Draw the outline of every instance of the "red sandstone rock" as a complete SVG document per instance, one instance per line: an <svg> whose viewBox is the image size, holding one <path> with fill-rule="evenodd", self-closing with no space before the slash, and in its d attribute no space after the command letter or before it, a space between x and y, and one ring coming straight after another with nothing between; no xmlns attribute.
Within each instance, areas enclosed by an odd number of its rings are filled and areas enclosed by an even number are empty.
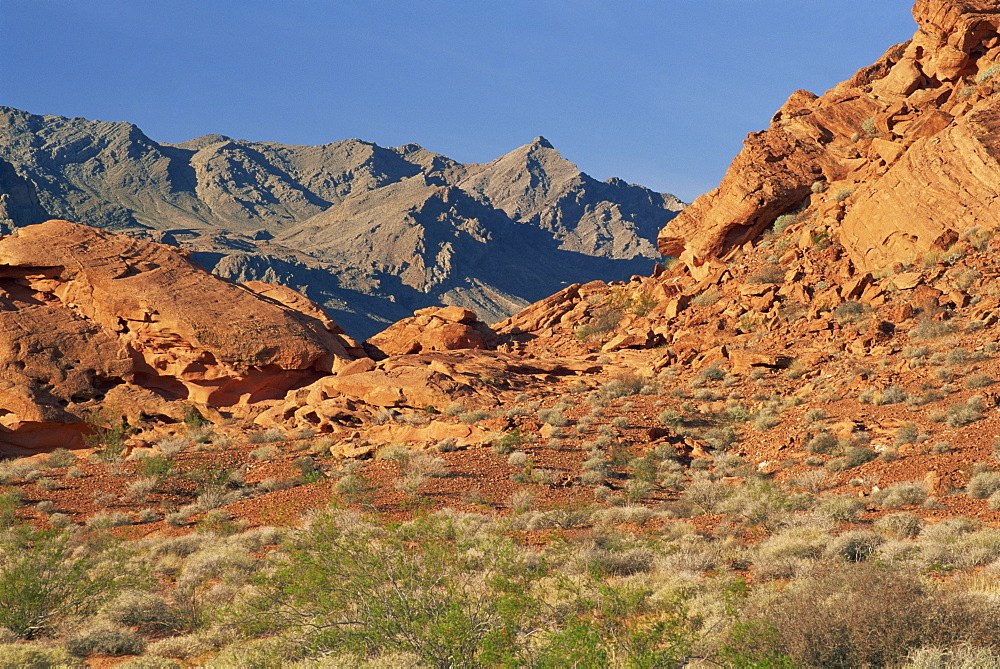
<svg viewBox="0 0 1000 669"><path fill-rule="evenodd" d="M480 322L472 310L454 306L440 308L434 307L417 310L413 317L401 320L380 333L368 339L367 343L387 355L404 355L430 351L437 351L467 349L485 349L497 342L496 334L485 324Z"/></svg>
<svg viewBox="0 0 1000 669"><path fill-rule="evenodd" d="M79 446L87 409L108 402L111 390L124 385L151 390L162 400L184 400L218 406L283 396L287 390L330 372L335 358L347 355L322 323L203 271L175 249L62 221L51 221L20 229L17 235L0 238L0 444L34 447ZM118 409L136 412L138 407L131 403Z"/></svg>
<svg viewBox="0 0 1000 669"><path fill-rule="evenodd" d="M810 203L821 211L815 222L835 232L858 270L872 270L930 250L947 248L961 232L977 226L991 228L1000 225L1000 97L993 79L984 74L1000 61L996 43L1000 22L997 1L919 0L913 10L920 29L909 43L893 47L877 62L818 98L804 91L795 91L764 132L751 133L718 188L701 197L668 224L659 237L662 253L680 257L696 277L704 276L711 258L725 257L770 226L776 217ZM804 249L814 243L810 229L802 229ZM824 193L812 190L816 182L830 185Z"/></svg>

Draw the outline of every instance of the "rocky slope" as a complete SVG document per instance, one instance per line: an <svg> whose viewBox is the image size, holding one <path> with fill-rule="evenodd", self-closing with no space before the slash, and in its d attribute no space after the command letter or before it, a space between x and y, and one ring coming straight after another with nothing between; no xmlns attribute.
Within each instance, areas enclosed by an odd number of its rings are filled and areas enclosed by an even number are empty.
<svg viewBox="0 0 1000 669"><path fill-rule="evenodd" d="M485 320L497 320L571 282L593 278L612 280L647 272L659 255L653 243L657 231L683 206L674 198L614 179L601 183L580 172L542 137L488 164L461 164L412 144L388 149L355 139L319 146L289 146L210 135L176 145L156 143L131 124L35 115L5 107L0 108L0 160L7 160L17 172L0 180L0 193L14 177L34 185L39 205L51 216L170 243L178 242L195 252L195 259L222 277L242 281L259 279L284 283L328 307L349 330L365 337L420 308L441 303L475 308ZM44 219L20 207L18 218L37 223Z"/></svg>
<svg viewBox="0 0 1000 669"><path fill-rule="evenodd" d="M660 233L659 246L662 253L681 257L694 273L701 273L712 258L727 258L740 246L757 237L780 216L812 207L816 227L837 236L857 268L870 271L929 252L946 250L961 234L977 228L994 228L1000 221L1000 95L1000 9L993 0L962 2L919 0L912 11L920 28L911 41L893 47L877 62L819 97L805 91L796 91L774 117L769 129L750 135L718 188L699 198Z"/></svg>

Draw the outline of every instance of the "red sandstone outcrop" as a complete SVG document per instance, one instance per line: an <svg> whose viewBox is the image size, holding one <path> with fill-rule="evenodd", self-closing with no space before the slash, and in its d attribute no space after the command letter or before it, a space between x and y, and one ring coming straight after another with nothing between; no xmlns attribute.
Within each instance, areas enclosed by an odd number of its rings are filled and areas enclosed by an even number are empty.
<svg viewBox="0 0 1000 669"><path fill-rule="evenodd" d="M333 324L316 313L299 311L283 306L279 298L264 299L249 290L211 276L173 248L120 236L64 221L49 221L0 239L0 442L26 446L71 446L78 442L87 410L105 400L109 392L123 384L151 390L163 398L221 406L282 396L291 388L332 372L335 360L350 358ZM285 300L292 300L286 288L281 290Z"/></svg>
<svg viewBox="0 0 1000 669"><path fill-rule="evenodd" d="M430 351L470 349L485 349L497 343L497 338L491 327L479 321L473 310L456 306L430 307L414 311L414 316L397 322L385 330L368 339L367 343L386 355L404 355Z"/></svg>
<svg viewBox="0 0 1000 669"><path fill-rule="evenodd" d="M857 268L869 271L914 255L950 246L965 230L1000 225L1000 1L919 0L912 11L920 29L910 42L892 47L880 60L818 98L805 91L794 92L764 132L751 133L718 188L699 198L660 232L660 252L680 257L698 278L703 277L708 260L723 257L759 235L780 216L810 206L820 213L811 225L836 233Z"/></svg>

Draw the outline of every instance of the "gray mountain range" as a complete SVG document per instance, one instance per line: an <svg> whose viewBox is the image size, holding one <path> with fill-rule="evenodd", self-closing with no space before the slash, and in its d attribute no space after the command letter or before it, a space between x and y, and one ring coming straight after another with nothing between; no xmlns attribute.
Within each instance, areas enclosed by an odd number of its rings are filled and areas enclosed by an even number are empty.
<svg viewBox="0 0 1000 669"><path fill-rule="evenodd" d="M355 138L318 146L293 146L208 135L179 144L157 143L133 124L39 115L0 106L0 225L15 227L58 217L188 248L196 260L216 274L235 281L262 280L290 285L322 304L353 335L363 339L416 309L440 303L473 307L485 321L498 320L574 281L627 279L631 274L648 274L659 255L655 243L657 233L684 205L676 197L614 179L598 182L564 158L542 137L487 164L463 164L412 144L387 149Z"/></svg>

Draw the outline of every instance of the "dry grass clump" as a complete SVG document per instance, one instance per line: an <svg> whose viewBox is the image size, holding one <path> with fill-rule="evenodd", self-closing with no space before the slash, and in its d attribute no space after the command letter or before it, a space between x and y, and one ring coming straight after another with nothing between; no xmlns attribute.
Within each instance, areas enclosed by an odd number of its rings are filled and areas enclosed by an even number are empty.
<svg viewBox="0 0 1000 669"><path fill-rule="evenodd" d="M255 432L249 435L248 442L252 444L261 444L281 442L286 441L287 437L281 429L276 427L272 427L262 431Z"/></svg>
<svg viewBox="0 0 1000 669"><path fill-rule="evenodd" d="M927 485L921 482L911 481L897 483L880 490L873 491L871 498L872 502L881 509L896 509L906 506L921 504L927 499L928 494Z"/></svg>

